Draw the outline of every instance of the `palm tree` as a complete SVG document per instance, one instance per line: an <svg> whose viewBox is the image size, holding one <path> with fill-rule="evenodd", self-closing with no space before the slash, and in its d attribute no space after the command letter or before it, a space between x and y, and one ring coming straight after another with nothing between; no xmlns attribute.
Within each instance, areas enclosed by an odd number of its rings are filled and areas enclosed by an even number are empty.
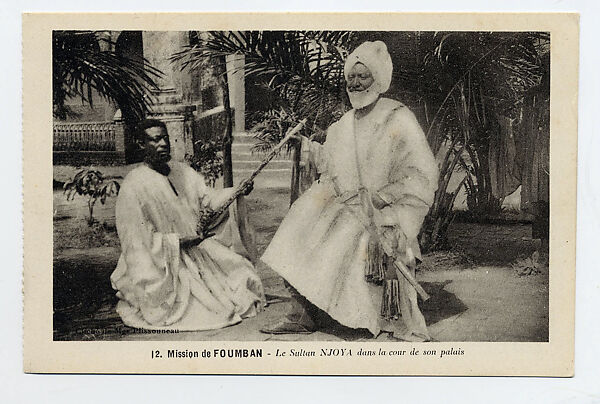
<svg viewBox="0 0 600 404"><path fill-rule="evenodd" d="M487 157L491 138L498 135L497 115L511 116L518 110L527 89L539 83L543 66L540 49L550 44L547 33L447 32L411 32L417 42L417 63L395 72L396 87L415 104L409 106L424 110L424 125L430 145L436 154L444 145L446 151L441 166L440 182L434 203L423 226L421 241L425 251L442 247L448 228L454 217L453 209L454 201L464 186L468 192L470 209L480 217L498 210L500 201L492 194ZM286 130L301 118L308 118L308 129L317 135L340 117L348 105L344 89L343 64L348 51L361 41L381 39L393 47L395 33L375 32L364 33L345 31L254 31L250 32L210 32L207 39L195 46L187 47L173 56L185 68L200 66L204 63L213 63L226 54L244 54L246 61L245 75L262 79L277 96L277 109L263 112L258 147L265 149L281 139ZM451 175L462 168L464 177L457 188L448 191Z"/></svg>
<svg viewBox="0 0 600 404"><path fill-rule="evenodd" d="M83 102L93 105L92 91L94 90L101 96L117 104L124 112L123 116L133 121L141 119L145 116L152 102L148 92L158 88L154 80L162 75L159 70L151 66L144 60L136 60L122 56L111 50L101 50L100 42L109 40L99 37L95 31L53 31L53 115L62 120L73 113L65 104L67 99L78 96ZM109 48L114 48L111 42Z"/></svg>
<svg viewBox="0 0 600 404"><path fill-rule="evenodd" d="M181 63L181 69L193 69L208 64L221 64L224 56L234 54L245 56L245 76L261 79L278 97L278 104L291 115L299 117L308 117L310 127L317 130L327 127L331 122L331 111L337 108L345 99L343 71L344 60L352 33L345 31L326 32L280 31L225 31L210 31L206 38L195 44L186 47L181 51L173 55L172 60Z"/></svg>
<svg viewBox="0 0 600 404"><path fill-rule="evenodd" d="M425 250L438 248L444 244L446 231L454 216L452 208L457 195L463 186L467 189L467 204L472 216L480 221L500 213L502 198L494 194L490 171L489 157L493 141L502 135L499 120L503 118L514 118L518 115L527 90L539 84L548 60L542 56L549 46L549 37L548 33L528 32L505 33L491 32L440 32L423 34L421 46L425 55L421 69L407 85L422 96L428 110L436 113L427 117L427 136L436 153L444 143L447 149L442 165L439 185L434 204L425 222L421 236L421 242ZM456 189L448 191L449 179L456 170L462 170L464 177Z"/></svg>
<svg viewBox="0 0 600 404"><path fill-rule="evenodd" d="M245 56L245 76L256 78L264 83L277 97L277 104L274 110L262 111L259 116L253 117L260 122L253 130L258 141L254 149L264 152L280 141L286 131L305 117L309 120L308 126L312 133L321 133L340 115L333 112L344 104L343 77L343 65L347 43L352 33L346 32L255 31L247 32L211 31L198 43L189 45L172 57L172 61L180 63L182 69L193 69L209 64L213 66L223 64L226 55L236 54ZM293 163L291 203L298 197L300 182L299 157L299 144L292 146ZM224 164L230 161L228 155L229 137L225 136L223 143ZM227 104L226 96L223 103ZM223 171L227 172L226 165Z"/></svg>

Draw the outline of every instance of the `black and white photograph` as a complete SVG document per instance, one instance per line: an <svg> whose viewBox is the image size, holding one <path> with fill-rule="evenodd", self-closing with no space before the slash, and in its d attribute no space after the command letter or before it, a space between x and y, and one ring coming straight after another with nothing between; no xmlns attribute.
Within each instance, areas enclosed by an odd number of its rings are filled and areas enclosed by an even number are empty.
<svg viewBox="0 0 600 404"><path fill-rule="evenodd" d="M359 31L261 30L233 31L91 30L52 30L52 340L57 341L321 341L405 343L436 342L549 342L550 274L567 268L550 268L550 138L562 135L550 132L551 34L545 31Z"/></svg>
<svg viewBox="0 0 600 404"><path fill-rule="evenodd" d="M162 402L166 400L245 403L384 402L595 403L599 396L596 380L600 347L596 342L599 281L595 255L598 224L597 94L600 89L596 4L585 0L552 3L545 0L389 2L315 2L229 1L204 4L188 0L88 3L26 1L0 7L4 35L2 87L5 118L3 152L3 276L2 395L7 402Z"/></svg>

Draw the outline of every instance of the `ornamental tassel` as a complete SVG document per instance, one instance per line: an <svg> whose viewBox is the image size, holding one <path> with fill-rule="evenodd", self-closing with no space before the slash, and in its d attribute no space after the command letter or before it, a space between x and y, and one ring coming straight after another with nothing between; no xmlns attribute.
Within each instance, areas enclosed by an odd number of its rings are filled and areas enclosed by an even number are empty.
<svg viewBox="0 0 600 404"><path fill-rule="evenodd" d="M396 320L401 317L400 300L400 292L399 283L397 279L386 279L384 283L384 288L382 296L381 313L380 313L383 318L387 320Z"/></svg>
<svg viewBox="0 0 600 404"><path fill-rule="evenodd" d="M384 252L379 243L369 241L367 252L367 264L365 267L365 279L369 282L377 284L381 284L385 278L386 266L386 256Z"/></svg>

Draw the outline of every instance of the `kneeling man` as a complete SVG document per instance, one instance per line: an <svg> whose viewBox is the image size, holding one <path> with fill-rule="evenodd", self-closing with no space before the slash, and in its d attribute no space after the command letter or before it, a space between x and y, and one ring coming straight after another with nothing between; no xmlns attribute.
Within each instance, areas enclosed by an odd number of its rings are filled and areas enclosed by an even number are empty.
<svg viewBox="0 0 600 404"><path fill-rule="evenodd" d="M216 236L203 240L198 238L196 227L203 209L214 209L231 196L233 189L214 190L205 185L204 178L187 164L171 161L169 138L165 124L157 120L145 120L138 126L138 133L146 151L144 164L132 170L123 181L116 205L116 223L122 252L116 269L111 276L111 282L119 300L117 311L127 326L148 329L170 329L183 331L216 329L240 322L243 318L253 316L264 307L265 300L262 283L251 262L254 249L249 245L252 241L247 232L248 224L241 215L245 210L240 199L229 209L229 217L212 229ZM246 194L253 188L249 185Z"/></svg>

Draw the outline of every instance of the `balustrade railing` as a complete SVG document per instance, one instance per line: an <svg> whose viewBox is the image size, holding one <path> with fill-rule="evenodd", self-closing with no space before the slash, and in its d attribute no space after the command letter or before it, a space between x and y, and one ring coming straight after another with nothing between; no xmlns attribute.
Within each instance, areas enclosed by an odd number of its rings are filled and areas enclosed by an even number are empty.
<svg viewBox="0 0 600 404"><path fill-rule="evenodd" d="M83 122L61 123L54 123L53 128L53 151L117 151L117 146L116 141L117 123L111 121L109 122Z"/></svg>

